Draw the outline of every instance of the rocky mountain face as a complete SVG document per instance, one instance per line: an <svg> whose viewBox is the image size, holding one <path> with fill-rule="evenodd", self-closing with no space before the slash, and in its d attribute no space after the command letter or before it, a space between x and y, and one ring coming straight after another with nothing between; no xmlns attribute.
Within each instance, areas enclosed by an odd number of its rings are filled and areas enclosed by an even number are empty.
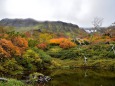
<svg viewBox="0 0 115 86"><path fill-rule="evenodd" d="M85 30L79 28L79 26L71 23L68 23L60 21L48 21L40 22L42 21L37 21L33 19L27 18L29 19L11 19L5 18L7 19L2 19L0 22L0 26L11 26L15 27L19 29L21 28L26 29L24 28L29 27L35 30L38 30L52 32L56 32L60 33L58 32L66 33L66 32L70 33L70 32L75 34L86 33Z"/></svg>
<svg viewBox="0 0 115 86"><path fill-rule="evenodd" d="M7 26L21 27L35 26L36 25L43 24L47 26L48 26L49 23L51 26L51 23L54 27L54 25L67 26L71 27L78 28L78 25L73 24L69 23L67 23L60 21L43 21L45 22L37 21L35 20L30 18L24 19L12 19L4 18L6 19L2 19L0 22L0 25Z"/></svg>
<svg viewBox="0 0 115 86"><path fill-rule="evenodd" d="M36 20L28 18L29 19L11 19L5 18L7 19L3 19L0 21L0 25L4 26L8 26L21 27L25 27L37 25L38 23Z"/></svg>

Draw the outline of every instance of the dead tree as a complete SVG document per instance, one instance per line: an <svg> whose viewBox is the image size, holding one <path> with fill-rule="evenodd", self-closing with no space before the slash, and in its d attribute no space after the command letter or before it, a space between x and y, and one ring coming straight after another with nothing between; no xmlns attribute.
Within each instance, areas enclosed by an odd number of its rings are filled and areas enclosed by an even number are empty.
<svg viewBox="0 0 115 86"><path fill-rule="evenodd" d="M93 25L95 30L100 30L100 26L101 27L103 22L103 18L97 17L96 16L92 22Z"/></svg>

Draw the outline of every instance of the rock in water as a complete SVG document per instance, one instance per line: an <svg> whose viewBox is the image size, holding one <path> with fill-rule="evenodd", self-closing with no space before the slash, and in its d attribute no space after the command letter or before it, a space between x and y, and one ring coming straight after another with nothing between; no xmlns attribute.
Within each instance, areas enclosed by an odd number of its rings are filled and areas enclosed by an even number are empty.
<svg viewBox="0 0 115 86"><path fill-rule="evenodd" d="M39 76L38 78L38 82L43 83L47 82L51 80L51 77L47 76Z"/></svg>
<svg viewBox="0 0 115 86"><path fill-rule="evenodd" d="M29 82L34 82L45 83L51 80L51 77L50 76L46 76L40 73L32 73L34 74L30 74L29 78Z"/></svg>

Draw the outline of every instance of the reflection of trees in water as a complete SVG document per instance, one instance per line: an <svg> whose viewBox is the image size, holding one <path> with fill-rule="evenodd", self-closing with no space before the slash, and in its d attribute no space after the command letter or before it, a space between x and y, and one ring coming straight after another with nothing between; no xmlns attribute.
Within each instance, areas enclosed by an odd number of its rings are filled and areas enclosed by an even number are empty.
<svg viewBox="0 0 115 86"><path fill-rule="evenodd" d="M114 83L115 77L115 72L108 71L104 71L96 70L97 71L93 70L87 69L82 70L77 69L73 70L61 70L59 71L58 69L58 72L56 71L53 71L54 74L56 74L51 77L53 77L53 81L52 79L51 83L48 84L48 86L114 86L115 82ZM55 73L56 72L57 72L57 74Z"/></svg>
<svg viewBox="0 0 115 86"><path fill-rule="evenodd" d="M85 70L84 77L85 79L88 75L88 70Z"/></svg>
<svg viewBox="0 0 115 86"><path fill-rule="evenodd" d="M88 57L87 59L85 55L84 58L84 64L87 64L87 61Z"/></svg>

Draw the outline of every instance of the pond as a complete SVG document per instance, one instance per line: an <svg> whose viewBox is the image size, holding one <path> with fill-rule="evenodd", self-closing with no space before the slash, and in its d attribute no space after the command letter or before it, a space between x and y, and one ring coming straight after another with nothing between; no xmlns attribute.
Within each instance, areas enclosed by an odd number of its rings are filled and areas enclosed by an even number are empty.
<svg viewBox="0 0 115 86"><path fill-rule="evenodd" d="M53 77L52 81L51 81L45 86L115 86L115 71L98 70L87 70L76 69L72 70L53 70L51 73L52 79Z"/></svg>
<svg viewBox="0 0 115 86"><path fill-rule="evenodd" d="M44 83L40 84L36 83L35 86L115 86L115 71L99 70L83 69L79 69L75 68L77 69L61 69L46 71L44 72L43 70L42 72L44 75L51 76L52 80L47 83ZM20 76L17 76L18 79L23 79L26 77L22 76L18 75ZM16 78L17 77L12 77L12 78Z"/></svg>

